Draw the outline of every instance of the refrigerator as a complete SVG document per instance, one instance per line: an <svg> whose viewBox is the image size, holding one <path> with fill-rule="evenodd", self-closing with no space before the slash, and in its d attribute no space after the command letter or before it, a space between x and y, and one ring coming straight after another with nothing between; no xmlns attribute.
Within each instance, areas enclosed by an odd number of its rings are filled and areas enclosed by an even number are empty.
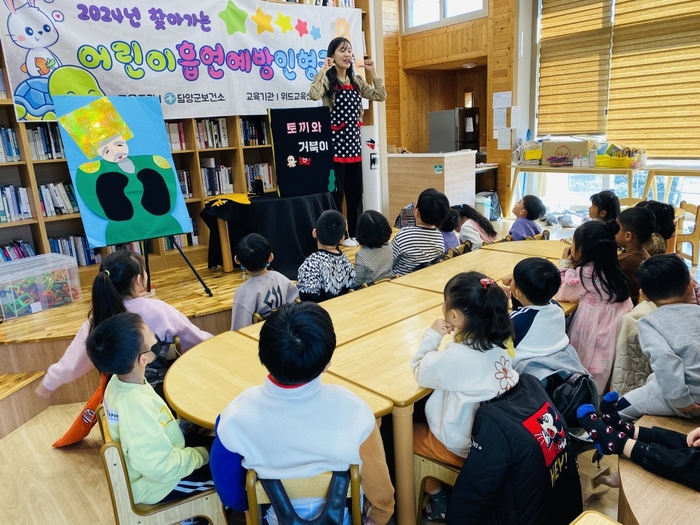
<svg viewBox="0 0 700 525"><path fill-rule="evenodd" d="M457 151L467 149L479 151L479 107L469 108L460 107L452 110L429 112L429 152L433 153Z"/></svg>

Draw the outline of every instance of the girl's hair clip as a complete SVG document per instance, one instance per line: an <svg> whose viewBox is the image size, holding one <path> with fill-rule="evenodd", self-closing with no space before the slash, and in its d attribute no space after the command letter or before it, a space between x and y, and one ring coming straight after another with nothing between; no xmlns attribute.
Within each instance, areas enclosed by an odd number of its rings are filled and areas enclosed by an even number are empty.
<svg viewBox="0 0 700 525"><path fill-rule="evenodd" d="M489 285L490 285L494 284L494 280L490 278L486 277L488 278L484 278L480 279L480 282L484 289L487 289Z"/></svg>

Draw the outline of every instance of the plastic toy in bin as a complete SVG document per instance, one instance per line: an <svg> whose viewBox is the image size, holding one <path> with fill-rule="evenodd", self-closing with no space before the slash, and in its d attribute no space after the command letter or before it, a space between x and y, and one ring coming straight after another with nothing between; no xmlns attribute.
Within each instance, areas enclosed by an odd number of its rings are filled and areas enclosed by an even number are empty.
<svg viewBox="0 0 700 525"><path fill-rule="evenodd" d="M4 320L14 319L28 314L70 303L81 299L81 291L76 262L74 258L68 256L55 254L45 254L29 258L21 259L0 264L0 308Z"/></svg>

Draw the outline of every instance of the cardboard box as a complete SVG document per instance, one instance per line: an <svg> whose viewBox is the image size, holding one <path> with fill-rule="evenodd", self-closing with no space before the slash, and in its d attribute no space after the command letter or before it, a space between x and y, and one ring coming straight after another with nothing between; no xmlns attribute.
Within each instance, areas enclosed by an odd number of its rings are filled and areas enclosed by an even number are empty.
<svg viewBox="0 0 700 525"><path fill-rule="evenodd" d="M56 254L45 254L37 256L0 263L0 310L4 320L14 319L28 314L70 303L81 299L81 292L76 259L68 256Z"/></svg>
<svg viewBox="0 0 700 525"><path fill-rule="evenodd" d="M584 157L589 154L589 150L595 147L595 140L588 140L578 139L571 137L565 137L560 139L550 140L542 142L542 165L549 166L547 158L555 156L562 157L566 157L571 161L576 154Z"/></svg>

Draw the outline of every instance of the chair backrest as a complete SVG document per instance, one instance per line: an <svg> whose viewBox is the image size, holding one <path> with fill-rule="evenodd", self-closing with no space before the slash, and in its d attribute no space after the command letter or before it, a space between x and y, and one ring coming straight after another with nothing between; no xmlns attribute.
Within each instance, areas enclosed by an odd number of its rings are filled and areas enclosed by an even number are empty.
<svg viewBox="0 0 700 525"><path fill-rule="evenodd" d="M550 238L550 234L549 230L544 229L541 233L534 236L528 236L524 239L526 240L549 240Z"/></svg>
<svg viewBox="0 0 700 525"><path fill-rule="evenodd" d="M643 199L627 197L629 198L623 198L619 199L619 203L621 208L633 207L640 202L642 202L642 200Z"/></svg>
<svg viewBox="0 0 700 525"><path fill-rule="evenodd" d="M698 213L698 206L687 202L688 201L682 201L679 207L687 213L693 215L695 219L694 224L694 232L698 232L698 225L700 221L700 217Z"/></svg>
<svg viewBox="0 0 700 525"><path fill-rule="evenodd" d="M332 472L326 472L317 476L306 478L301 478L282 480L282 484L286 493L290 500L305 498L322 498L326 497L332 476ZM246 487L249 506L250 524L255 525L262 523L262 518L259 505L264 504L269 504L270 500L258 478L256 472L250 469L246 477ZM362 516L360 494L360 479L359 466L354 464L350 466L350 484L348 490L348 495L352 500L352 525L362 525ZM283 522L278 525L288 525Z"/></svg>

